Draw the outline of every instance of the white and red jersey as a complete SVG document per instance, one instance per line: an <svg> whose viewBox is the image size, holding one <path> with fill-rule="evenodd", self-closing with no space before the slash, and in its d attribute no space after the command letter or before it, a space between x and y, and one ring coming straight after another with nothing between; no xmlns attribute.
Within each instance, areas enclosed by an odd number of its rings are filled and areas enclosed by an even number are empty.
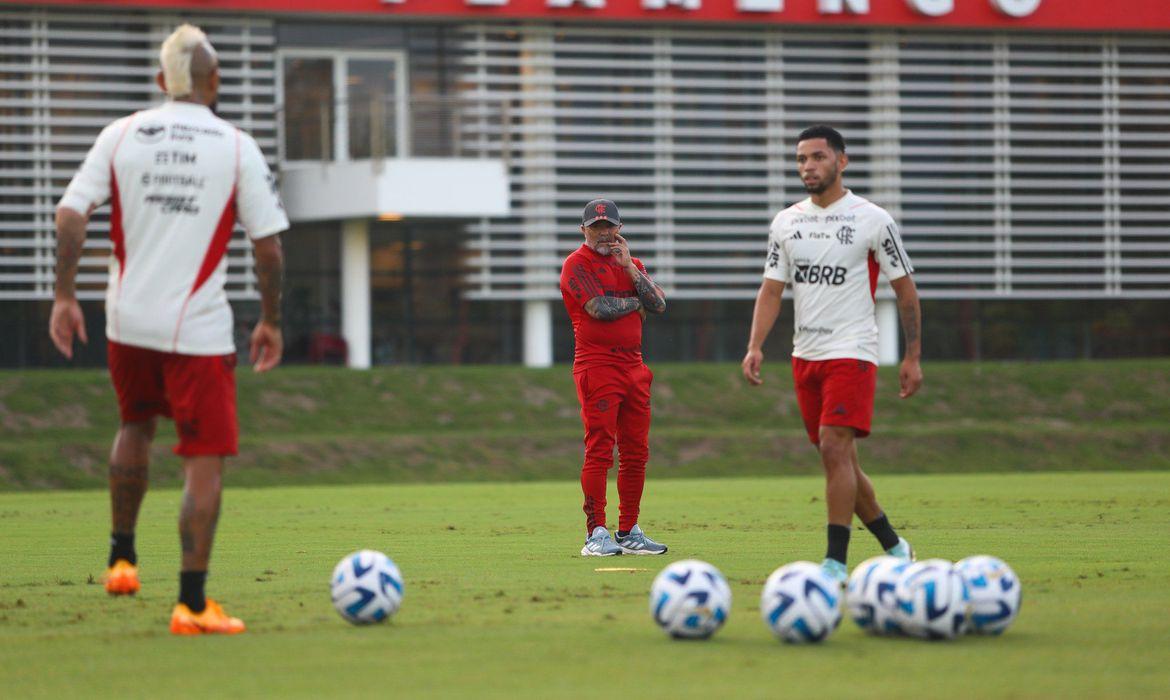
<svg viewBox="0 0 1170 700"><path fill-rule="evenodd" d="M845 195L825 209L806 199L780 212L772 221L764 277L782 282L793 289L795 309L794 357L809 360L853 358L878 363L878 331L875 316L875 295L879 271L893 282L913 271L910 259L905 253L896 224L887 211L847 190Z"/></svg>
<svg viewBox="0 0 1170 700"><path fill-rule="evenodd" d="M254 240L284 231L290 226L278 196L275 183L256 141L201 105L173 100L160 107L139 112L114 122L103 130L58 205L86 214L109 200L111 204L110 237L113 246L106 299L107 338L122 344L188 355L218 355L235 353L232 314L224 289L226 278L226 251L237 219Z"/></svg>

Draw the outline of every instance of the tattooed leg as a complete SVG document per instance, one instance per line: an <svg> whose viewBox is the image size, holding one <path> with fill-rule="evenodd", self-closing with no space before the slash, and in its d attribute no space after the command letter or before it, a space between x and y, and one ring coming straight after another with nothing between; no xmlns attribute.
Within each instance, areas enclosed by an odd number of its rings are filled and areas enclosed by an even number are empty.
<svg viewBox="0 0 1170 700"><path fill-rule="evenodd" d="M123 424L118 431L111 452L108 477L111 500L112 530L117 533L134 534L141 503L148 486L148 473L150 450L156 427L156 419L152 418L145 421Z"/></svg>
<svg viewBox="0 0 1170 700"><path fill-rule="evenodd" d="M218 456L201 456L184 458L185 485L179 521L179 529L182 552L182 571L207 571L220 510L223 458Z"/></svg>

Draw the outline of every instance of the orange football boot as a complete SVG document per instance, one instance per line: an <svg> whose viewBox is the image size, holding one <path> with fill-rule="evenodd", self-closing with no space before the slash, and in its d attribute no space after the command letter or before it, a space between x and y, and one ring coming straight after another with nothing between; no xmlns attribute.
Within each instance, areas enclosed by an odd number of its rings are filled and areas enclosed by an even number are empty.
<svg viewBox="0 0 1170 700"><path fill-rule="evenodd" d="M112 566L108 568L104 576L104 583L107 593L113 596L136 594L140 588L140 583L138 575L138 567L125 559L118 559Z"/></svg>
<svg viewBox="0 0 1170 700"><path fill-rule="evenodd" d="M219 604L208 597L205 609L200 613L193 613L189 607L182 603L178 603L173 610L170 626L171 633L179 635L222 634L237 634L245 631L245 625L240 619L228 616Z"/></svg>

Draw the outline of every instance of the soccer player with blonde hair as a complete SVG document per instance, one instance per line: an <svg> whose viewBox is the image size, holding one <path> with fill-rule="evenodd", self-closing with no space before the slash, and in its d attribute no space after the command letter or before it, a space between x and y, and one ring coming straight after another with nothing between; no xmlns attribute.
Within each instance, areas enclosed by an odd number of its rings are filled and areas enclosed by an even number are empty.
<svg viewBox="0 0 1170 700"><path fill-rule="evenodd" d="M112 595L135 594L140 588L134 536L139 509L147 487L150 450L159 415L173 418L180 438L175 451L182 459L185 483L178 526L182 551L179 600L173 609L170 630L179 635L244 632L244 622L228 615L203 591L220 507L223 460L238 451L233 316L224 291L227 274L226 251L236 222L242 223L253 245L263 315L251 335L251 358L258 373L274 368L281 360L280 296L283 261L279 233L289 227L270 172L254 139L213 114L220 83L217 54L201 29L184 23L162 45L157 83L170 98L162 107L139 111L104 128L58 205L56 286L49 333L59 352L71 359L74 338L87 342L83 315L75 293L75 280L90 214L109 200L111 253L106 301L106 329L109 371L118 399L121 423L111 451L109 474L113 535L104 587Z"/></svg>

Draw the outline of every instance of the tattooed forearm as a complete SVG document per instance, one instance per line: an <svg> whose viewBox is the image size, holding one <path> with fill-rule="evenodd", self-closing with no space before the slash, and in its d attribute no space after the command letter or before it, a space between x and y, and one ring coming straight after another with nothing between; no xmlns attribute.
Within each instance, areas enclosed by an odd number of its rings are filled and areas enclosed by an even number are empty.
<svg viewBox="0 0 1170 700"><path fill-rule="evenodd" d="M636 311L643 307L638 298L630 297L623 298L598 296L589 300L584 306L585 311L593 318L604 321L611 321Z"/></svg>
<svg viewBox="0 0 1170 700"><path fill-rule="evenodd" d="M643 272L635 267L632 273L634 285L643 308L649 313L662 314L666 308L666 300L664 291Z"/></svg>
<svg viewBox="0 0 1170 700"><path fill-rule="evenodd" d="M895 294L898 311L905 342L905 357L909 359L917 359L921 353L921 311L917 289L913 280L908 274L891 282Z"/></svg>
<svg viewBox="0 0 1170 700"><path fill-rule="evenodd" d="M279 327L281 320L281 297L283 277L283 256L278 235L267 238L256 243L255 253L258 288L261 296L262 321Z"/></svg>
<svg viewBox="0 0 1170 700"><path fill-rule="evenodd" d="M917 298L900 300L898 304L900 320L908 355L915 353L920 346L921 334L921 324L919 303Z"/></svg>
<svg viewBox="0 0 1170 700"><path fill-rule="evenodd" d="M56 262L56 292L59 297L72 297L75 293L75 280L86 237L86 229L87 219L80 214L69 209L58 209L56 223L57 231Z"/></svg>

